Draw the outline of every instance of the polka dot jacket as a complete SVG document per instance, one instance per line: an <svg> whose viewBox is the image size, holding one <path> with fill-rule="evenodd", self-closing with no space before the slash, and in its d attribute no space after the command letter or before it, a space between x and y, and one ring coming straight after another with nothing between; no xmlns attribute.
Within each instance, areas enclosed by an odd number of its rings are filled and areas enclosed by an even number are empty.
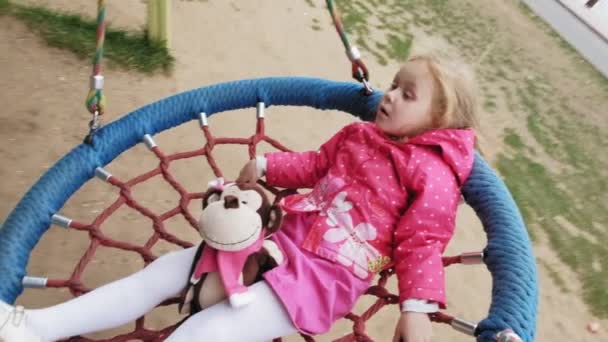
<svg viewBox="0 0 608 342"><path fill-rule="evenodd" d="M267 163L266 178L270 185L288 188L313 188L309 193L288 196L280 203L287 213L316 213L316 218L301 247L322 257L341 264L363 279L371 279L375 273L389 267L394 267L398 278L400 302L409 299L420 299L438 303L440 307L445 308L445 292L443 268L441 256L454 231L456 211L461 195L460 188L470 174L474 157L474 132L469 129L444 129L428 131L403 142L393 141L383 134L374 124L357 122L344 127L317 151L303 152L279 152L266 154Z"/></svg>

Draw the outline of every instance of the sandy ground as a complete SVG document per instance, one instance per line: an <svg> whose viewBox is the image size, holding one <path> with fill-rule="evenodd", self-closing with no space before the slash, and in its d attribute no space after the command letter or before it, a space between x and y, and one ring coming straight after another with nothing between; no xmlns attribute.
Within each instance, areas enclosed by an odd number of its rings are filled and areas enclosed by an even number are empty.
<svg viewBox="0 0 608 342"><path fill-rule="evenodd" d="M173 50L178 62L171 76L147 76L113 69L105 70L109 110L104 119L110 122L143 105L175 93L217 82L254 77L302 75L348 81L349 65L320 0L313 9L304 1L289 0L281 2L256 0L247 2L209 1L174 1L173 6ZM18 21L5 17L0 19L0 137L0 155L4 161L0 166L0 217L5 217L23 194L52 163L80 142L85 134L89 117L83 103L88 87L89 63L62 51L49 48ZM574 280L569 294L564 294L552 282L544 268L540 268L541 299L537 340L597 341L606 340L606 332L590 336L584 326L594 318L576 295L580 291ZM353 120L347 114L299 109L271 108L267 114L268 134L295 150L314 149L340 127ZM63 278L68 276L88 245L88 237L84 234L52 227L34 250L28 269L30 275ZM485 317L489 303L491 278L484 266L454 266L447 271L450 313L474 321ZM144 264L137 255L102 247L83 277L86 285L97 286L131 273ZM60 212L83 222L89 222L116 197L116 191L100 181L92 181L74 196ZM150 223L129 208L121 210L103 226L108 235L142 245L151 234ZM446 254L481 250L485 244L484 233L472 210L464 205L459 213L457 233ZM120 157L107 168L124 181L156 166L158 162L144 147L138 146ZM210 119L212 130L219 136L249 136L255 128L253 110L224 114ZM193 149L205 143L194 122L156 136L157 143L168 153ZM174 206L177 194L157 178L133 190L137 199L158 213ZM132 28L144 26L145 5L140 1L110 1L108 15L112 24ZM213 175L201 160L175 163L172 167L177 178L191 191L199 191ZM366 327L375 341L390 341L398 315L396 307L383 309ZM220 165L228 178L234 178L247 156L246 148L238 147L220 147L215 150ZM66 290L26 290L18 301L29 307L40 307L60 302L70 297ZM80 2L66 0L24 1L94 15L94 1ZM380 66L371 59L367 59L374 83L383 87L390 81L397 65ZM175 308L156 310L147 322L150 327L163 326L176 320ZM194 241L197 237L182 218L165 223L177 235ZM436 340L467 341L472 339L442 326L436 326ZM340 336L349 330L347 322L341 322L327 335L318 339L325 342ZM176 248L168 243L158 243L152 251L160 254ZM546 246L536 246L537 255L557 260ZM319 18L321 31L311 29L311 18ZM496 144L484 148L491 158L499 148ZM363 298L356 313L369 304L370 298ZM496 141L494 131L484 132L490 142ZM569 276L568 270L554 261L553 265ZM193 214L198 213L198 203L191 203ZM515 13L509 13L516 20L523 20ZM288 337L287 341L297 341L298 337ZM499 8L509 12L508 4ZM508 116L494 120L509 120Z"/></svg>

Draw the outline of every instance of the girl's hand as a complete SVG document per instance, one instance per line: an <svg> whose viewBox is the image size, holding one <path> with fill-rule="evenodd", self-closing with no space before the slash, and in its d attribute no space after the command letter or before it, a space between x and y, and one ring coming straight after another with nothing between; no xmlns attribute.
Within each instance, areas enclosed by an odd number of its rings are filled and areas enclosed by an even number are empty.
<svg viewBox="0 0 608 342"><path fill-rule="evenodd" d="M252 159L245 164L241 170L236 182L242 184L255 184L258 180L256 160Z"/></svg>
<svg viewBox="0 0 608 342"><path fill-rule="evenodd" d="M409 312L403 312L397 325L395 331L393 342L430 342L432 335L432 327L430 319L427 313Z"/></svg>

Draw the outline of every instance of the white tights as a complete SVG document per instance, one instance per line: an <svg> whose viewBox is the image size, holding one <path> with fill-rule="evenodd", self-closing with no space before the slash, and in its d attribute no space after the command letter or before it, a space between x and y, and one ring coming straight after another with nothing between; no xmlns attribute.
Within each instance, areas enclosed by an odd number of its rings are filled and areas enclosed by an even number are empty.
<svg viewBox="0 0 608 342"><path fill-rule="evenodd" d="M27 311L28 325L46 342L116 327L134 320L143 315L165 300L179 294L187 284L189 273L196 251L196 247L169 253L159 258L140 271L131 275L61 304L47 308ZM248 289L256 294L256 298L250 305L234 310L226 300L200 312L187 319L166 341L172 342L209 341L267 341L279 337L289 335L297 331L279 300L267 283L263 281L253 285Z"/></svg>

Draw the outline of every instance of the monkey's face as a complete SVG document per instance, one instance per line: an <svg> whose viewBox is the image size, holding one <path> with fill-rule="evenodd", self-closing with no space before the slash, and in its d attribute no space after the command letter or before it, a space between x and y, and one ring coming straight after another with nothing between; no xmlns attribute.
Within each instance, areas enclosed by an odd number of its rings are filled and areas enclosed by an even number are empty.
<svg viewBox="0 0 608 342"><path fill-rule="evenodd" d="M220 193L214 193L207 197L207 204L202 213L199 223L199 230L201 235L207 244L218 250L233 251L241 250L249 246L259 239L262 227L262 220L258 211L263 206L263 199L257 191L253 190L242 190L236 185L229 185Z"/></svg>

